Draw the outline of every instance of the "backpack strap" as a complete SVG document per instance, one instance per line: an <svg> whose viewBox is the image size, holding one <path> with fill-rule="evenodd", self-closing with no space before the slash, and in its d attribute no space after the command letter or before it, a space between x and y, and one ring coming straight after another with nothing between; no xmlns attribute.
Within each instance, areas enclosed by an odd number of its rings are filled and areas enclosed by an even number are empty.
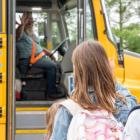
<svg viewBox="0 0 140 140"><path fill-rule="evenodd" d="M68 110L73 116L78 112L83 110L82 106L81 108L79 104L75 102L71 99L68 99L64 101L59 104L63 106L67 109L68 109Z"/></svg>
<svg viewBox="0 0 140 140"><path fill-rule="evenodd" d="M138 106L133 107L129 113L128 116L134 111L138 109L140 109L140 105L136 105Z"/></svg>

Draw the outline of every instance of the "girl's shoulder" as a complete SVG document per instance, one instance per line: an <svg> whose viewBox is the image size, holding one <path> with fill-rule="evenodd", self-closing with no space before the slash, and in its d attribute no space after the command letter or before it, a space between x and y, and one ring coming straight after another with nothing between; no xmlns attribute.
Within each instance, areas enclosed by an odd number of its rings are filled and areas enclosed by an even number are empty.
<svg viewBox="0 0 140 140"><path fill-rule="evenodd" d="M65 125L69 124L72 118L72 114L68 111L68 109L63 106L60 106L56 114L55 119L55 123L56 125L60 123L61 125L61 122L64 126Z"/></svg>
<svg viewBox="0 0 140 140"><path fill-rule="evenodd" d="M72 115L66 107L61 105L58 110L57 113L57 114L61 115L65 115L73 117L72 116Z"/></svg>
<svg viewBox="0 0 140 140"><path fill-rule="evenodd" d="M67 132L69 127L70 121L71 123L72 116L68 110L63 106L60 106L56 114L54 124L53 132L50 139L51 140L58 139L56 140L66 139L67 135Z"/></svg>

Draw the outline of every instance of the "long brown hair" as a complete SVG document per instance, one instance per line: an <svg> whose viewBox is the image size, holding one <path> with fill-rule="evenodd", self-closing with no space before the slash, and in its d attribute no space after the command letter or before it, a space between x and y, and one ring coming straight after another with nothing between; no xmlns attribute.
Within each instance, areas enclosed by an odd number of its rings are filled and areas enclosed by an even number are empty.
<svg viewBox="0 0 140 140"><path fill-rule="evenodd" d="M112 112L116 111L115 105L114 105L116 97L120 98L120 97L115 91L115 85L110 64L104 49L101 44L97 41L86 41L82 43L77 47L76 48L73 53L72 59L74 67L74 71L75 89L72 98L74 100L84 108L90 110L102 108L110 112ZM89 91L88 91L91 86L93 90L92 94L95 100L95 102L91 99L89 95Z"/></svg>

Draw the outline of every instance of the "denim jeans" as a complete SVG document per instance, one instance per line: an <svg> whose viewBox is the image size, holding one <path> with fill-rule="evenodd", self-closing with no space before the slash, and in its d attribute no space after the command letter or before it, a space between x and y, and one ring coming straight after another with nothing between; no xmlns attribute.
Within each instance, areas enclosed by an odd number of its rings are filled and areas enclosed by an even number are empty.
<svg viewBox="0 0 140 140"><path fill-rule="evenodd" d="M57 91L56 86L56 65L55 63L45 56L43 57L36 62L36 63L31 66L34 67L45 69L46 74L47 86L47 91L48 95L56 94ZM29 59L23 59L21 65L20 64L20 69L22 73L26 73L28 71Z"/></svg>
<svg viewBox="0 0 140 140"><path fill-rule="evenodd" d="M20 63L19 67L20 71L24 74L26 74L28 70L29 64L29 59L28 58L24 58L20 60L19 65Z"/></svg>
<svg viewBox="0 0 140 140"><path fill-rule="evenodd" d="M56 89L56 64L51 60L45 56L42 57L42 58L38 60L34 65L33 63L33 67L35 67L45 69L47 80L47 92L49 95L54 94L56 94L57 90Z"/></svg>

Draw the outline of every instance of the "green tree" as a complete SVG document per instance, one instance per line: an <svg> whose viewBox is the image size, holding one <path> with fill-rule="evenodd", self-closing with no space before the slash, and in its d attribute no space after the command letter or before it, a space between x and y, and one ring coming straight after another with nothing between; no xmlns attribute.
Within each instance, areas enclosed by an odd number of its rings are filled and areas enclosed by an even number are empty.
<svg viewBox="0 0 140 140"><path fill-rule="evenodd" d="M138 0L106 0L106 4L108 9L108 12L109 14L112 27L112 30L116 36L120 39L120 44L121 46L126 48L129 50L135 51L136 52L140 52L139 49L140 45L140 24L138 21L140 14L140 7L138 4L140 1ZM134 25L134 22L138 22L136 23ZM113 14L113 15L110 14L114 13Z"/></svg>
<svg viewBox="0 0 140 140"><path fill-rule="evenodd" d="M123 42L123 47L128 50L134 51L135 52L140 53L140 25L138 24L131 24L128 26L123 28L123 31L121 32L117 29L113 28L113 32L114 32L116 36L121 37L122 37L124 41Z"/></svg>

